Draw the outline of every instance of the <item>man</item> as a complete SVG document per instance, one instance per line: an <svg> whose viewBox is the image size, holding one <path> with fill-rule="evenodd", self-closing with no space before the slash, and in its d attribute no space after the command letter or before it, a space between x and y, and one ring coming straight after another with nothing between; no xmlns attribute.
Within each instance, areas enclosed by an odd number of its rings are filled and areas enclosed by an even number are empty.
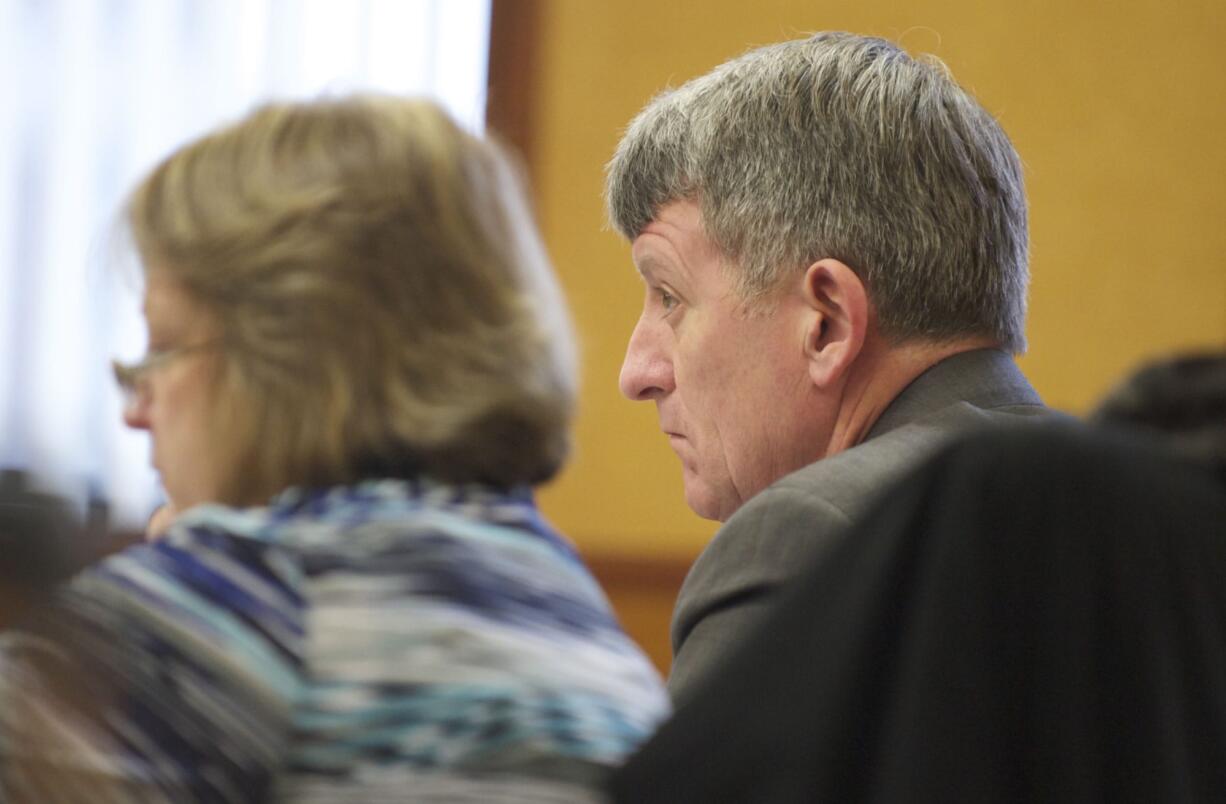
<svg viewBox="0 0 1226 804"><path fill-rule="evenodd" d="M853 522L876 491L955 432L1040 412L1043 404L1010 359L1023 349L1027 256L1026 209L1018 156L996 121L935 62L915 60L889 42L842 33L828 33L755 50L653 100L631 124L610 165L607 190L611 221L632 244L632 257L647 286L645 307L630 340L619 384L629 399L656 402L661 427L681 460L687 501L698 515L726 522L687 576L674 614L672 693L679 699L750 631L774 590Z"/></svg>

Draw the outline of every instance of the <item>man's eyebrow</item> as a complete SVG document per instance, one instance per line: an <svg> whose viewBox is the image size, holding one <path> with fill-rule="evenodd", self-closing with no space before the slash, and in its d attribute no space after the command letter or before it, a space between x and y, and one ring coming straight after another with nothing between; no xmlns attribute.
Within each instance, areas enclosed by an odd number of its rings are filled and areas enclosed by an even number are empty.
<svg viewBox="0 0 1226 804"><path fill-rule="evenodd" d="M656 275L659 269L660 262L651 256L647 256L642 259L635 262L635 267L643 278L648 281L656 281Z"/></svg>

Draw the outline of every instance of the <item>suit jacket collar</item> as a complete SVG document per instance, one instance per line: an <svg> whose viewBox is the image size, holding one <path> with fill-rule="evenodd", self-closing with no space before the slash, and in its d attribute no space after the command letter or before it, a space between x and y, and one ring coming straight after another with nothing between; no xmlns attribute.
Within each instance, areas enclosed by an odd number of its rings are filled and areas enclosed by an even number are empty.
<svg viewBox="0 0 1226 804"><path fill-rule="evenodd" d="M871 428L866 440L876 437L946 407L963 402L985 409L1017 405L1043 405L1042 400L1023 375L1009 353L996 349L978 349L951 356L933 365L911 382L886 409Z"/></svg>

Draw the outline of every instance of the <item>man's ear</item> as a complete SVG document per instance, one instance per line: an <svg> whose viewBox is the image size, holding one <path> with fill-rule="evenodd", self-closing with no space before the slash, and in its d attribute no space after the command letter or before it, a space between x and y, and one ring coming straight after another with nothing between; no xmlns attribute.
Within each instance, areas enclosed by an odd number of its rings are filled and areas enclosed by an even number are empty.
<svg viewBox="0 0 1226 804"><path fill-rule="evenodd" d="M866 338L870 319L870 305L866 289L857 274L844 263L827 257L808 266L804 278L803 294L805 302L811 309L810 322L805 331L805 349L811 380L818 388L827 388L844 376L860 354Z"/></svg>

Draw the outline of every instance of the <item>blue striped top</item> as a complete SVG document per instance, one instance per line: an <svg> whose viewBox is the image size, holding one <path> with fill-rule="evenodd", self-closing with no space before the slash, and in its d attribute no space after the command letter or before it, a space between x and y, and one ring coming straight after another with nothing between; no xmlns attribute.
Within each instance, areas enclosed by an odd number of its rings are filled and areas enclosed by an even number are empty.
<svg viewBox="0 0 1226 804"><path fill-rule="evenodd" d="M648 660L619 627L600 589L570 546L543 521L527 492L508 493L422 481L383 480L321 491L288 490L262 509L202 506L185 513L162 540L127 549L80 574L24 624L0 637L0 787L11 801L83 800L208 801L286 800L594 801L605 771L618 764L667 714L667 698Z"/></svg>

